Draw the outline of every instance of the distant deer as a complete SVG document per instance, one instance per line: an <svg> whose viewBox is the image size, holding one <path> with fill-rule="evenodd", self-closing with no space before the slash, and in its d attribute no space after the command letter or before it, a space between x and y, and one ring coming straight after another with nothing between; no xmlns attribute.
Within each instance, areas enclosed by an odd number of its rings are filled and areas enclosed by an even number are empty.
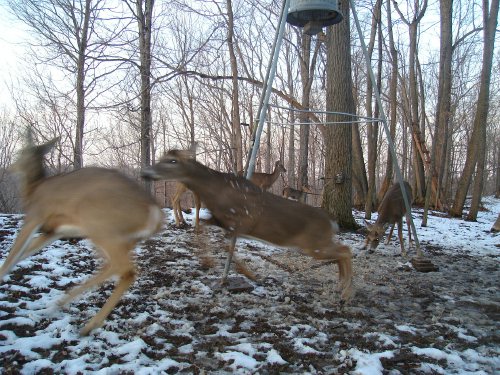
<svg viewBox="0 0 500 375"><path fill-rule="evenodd" d="M497 218L490 231L493 232L500 232L500 212Z"/></svg>
<svg viewBox="0 0 500 375"><path fill-rule="evenodd" d="M370 244L370 251L375 250L384 234L386 229L389 224L393 224L392 225L388 238L387 236L386 244L388 244L392 236L395 224L398 223L398 235L402 254L406 257L402 232L402 219L406 213L406 209L399 181L389 188L378 208L378 216L376 222L372 225L365 220L365 222L368 228L368 232L363 249L366 249ZM411 205L412 200L412 191L408 182L404 181L405 190L408 192L407 196L409 204ZM409 240L411 245L411 235L410 224L407 220Z"/></svg>
<svg viewBox="0 0 500 375"><path fill-rule="evenodd" d="M230 232L232 239L223 279L224 283L237 238L242 237L256 238L283 247L299 248L305 253L317 259L331 259L338 263L342 298L346 301L352 294L352 256L349 247L335 240L336 226L325 212L320 209L283 198L264 191L241 176L215 171L193 160L192 156L193 150L171 150L154 166L143 171L143 176L154 180L163 179L180 181L192 191L198 194L213 216L213 222Z"/></svg>
<svg viewBox="0 0 500 375"><path fill-rule="evenodd" d="M189 190L183 183L177 182L175 192L172 201L172 206L174 213L177 228L182 225L186 225L182 212L180 201L182 195ZM200 198L197 194L193 192L194 197L196 214L195 215L195 227L198 231L199 227L199 215L201 204Z"/></svg>
<svg viewBox="0 0 500 375"><path fill-rule="evenodd" d="M255 172L251 175L250 181L264 190L268 190L275 182L277 180L281 173L286 173L286 170L283 165L281 161L276 161L274 170L271 174L267 173ZM238 174L243 175L243 171Z"/></svg>
<svg viewBox="0 0 500 375"><path fill-rule="evenodd" d="M115 275L119 277L113 292L99 312L81 330L81 335L87 335L91 330L100 326L136 278L136 269L133 263L131 252L139 241L150 236L159 230L163 221L163 213L152 197L143 190L141 186L115 170L100 168L84 168L65 174L48 177L43 166L43 157L57 142L57 138L47 143L37 146L32 145L22 151L20 158L12 167L13 171L22 173L24 180L22 195L25 213L24 223L6 259L0 269L0 281L18 263L52 242L65 237L88 238L99 248L106 263L101 271L82 284L69 291L59 303L59 307L66 304L82 293Z"/></svg>
<svg viewBox="0 0 500 375"><path fill-rule="evenodd" d="M308 193L312 193L311 189L307 186L303 186L300 190L289 187L285 187L282 192L282 196L286 199L291 199L296 200L300 202L305 203L306 194Z"/></svg>

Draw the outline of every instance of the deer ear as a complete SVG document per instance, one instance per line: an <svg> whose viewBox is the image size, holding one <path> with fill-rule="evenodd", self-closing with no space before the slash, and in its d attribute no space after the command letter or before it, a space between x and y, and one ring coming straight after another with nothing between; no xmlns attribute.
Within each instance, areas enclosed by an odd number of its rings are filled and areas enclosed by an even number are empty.
<svg viewBox="0 0 500 375"><path fill-rule="evenodd" d="M60 139L60 137L57 137L53 139L39 146L38 146L42 152L43 154L47 154L55 145Z"/></svg>
<svg viewBox="0 0 500 375"><path fill-rule="evenodd" d="M365 218L364 220L365 224L368 229L370 229L374 226L373 225L369 223Z"/></svg>
<svg viewBox="0 0 500 375"><path fill-rule="evenodd" d="M385 223L383 226L384 231L388 228L390 224L389 223Z"/></svg>

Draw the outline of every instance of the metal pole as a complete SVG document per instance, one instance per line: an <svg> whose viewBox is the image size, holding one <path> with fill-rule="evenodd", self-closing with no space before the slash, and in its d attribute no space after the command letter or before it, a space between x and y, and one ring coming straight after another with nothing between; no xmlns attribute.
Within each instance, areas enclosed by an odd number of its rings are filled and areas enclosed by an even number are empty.
<svg viewBox="0 0 500 375"><path fill-rule="evenodd" d="M390 136L390 132L387 124L387 120L383 108L379 90L376 81L371 64L371 62L368 56L366 45L362 36L362 32L355 8L353 0L349 0L353 16L363 51L365 58L368 72L372 83L378 106L379 106L381 121L384 127L391 155L393 159L393 165L395 166L395 170L402 192L406 192L403 182L402 174L398 163L394 145ZM408 201L406 194L402 193L407 213L407 220L410 222L413 233L416 246L417 257L423 257L415 226L411 214L411 207Z"/></svg>
<svg viewBox="0 0 500 375"><path fill-rule="evenodd" d="M255 168L255 161L260 144L260 140L265 120L266 113L272 88L272 84L275 76L278 58L283 38L284 31L286 23L286 17L288 12L290 0L285 0L281 15L277 36L272 58L270 62L269 74L267 78L267 83L264 90L259 107L260 109L258 123L249 163L246 178L250 179Z"/></svg>

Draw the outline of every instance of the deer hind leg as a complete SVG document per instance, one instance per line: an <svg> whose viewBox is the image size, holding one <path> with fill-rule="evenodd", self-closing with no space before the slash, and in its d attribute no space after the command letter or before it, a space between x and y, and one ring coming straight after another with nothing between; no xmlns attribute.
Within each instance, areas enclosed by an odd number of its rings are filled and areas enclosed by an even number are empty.
<svg viewBox="0 0 500 375"><path fill-rule="evenodd" d="M114 275L119 275L119 278L111 295L101 309L85 326L81 331L81 335L86 335L92 330L99 327L119 301L123 294L135 280L136 274L135 267L130 257L130 252L135 245L135 241L126 243L114 243L105 242L95 241L96 246L100 247L108 257L108 261L98 273L81 285L76 287L69 291L66 295L57 305L61 306L68 303L87 290L102 283Z"/></svg>
<svg viewBox="0 0 500 375"><path fill-rule="evenodd" d="M23 259L34 253L49 241L43 241L41 244L37 241L35 236L41 225L40 223L32 221L25 221L25 222L18 235L6 259L0 269L0 280L8 273L12 270L13 267Z"/></svg>
<svg viewBox="0 0 500 375"><path fill-rule="evenodd" d="M303 249L303 252L317 259L324 260L330 259L331 260L336 260L339 268L339 277L340 283L339 288L341 291L341 297L343 301L347 301L351 298L353 293L352 288L352 253L349 247L339 242L332 242L331 244L319 249Z"/></svg>
<svg viewBox="0 0 500 375"><path fill-rule="evenodd" d="M173 203L173 209L176 223L176 227L180 227L183 224L185 224L185 221L183 216L182 211L180 204L180 200L174 200Z"/></svg>

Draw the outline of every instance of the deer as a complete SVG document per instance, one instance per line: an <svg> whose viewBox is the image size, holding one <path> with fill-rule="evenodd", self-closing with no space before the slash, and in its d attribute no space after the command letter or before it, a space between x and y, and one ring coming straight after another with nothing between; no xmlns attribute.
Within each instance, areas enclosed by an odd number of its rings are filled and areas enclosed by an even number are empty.
<svg viewBox="0 0 500 375"><path fill-rule="evenodd" d="M492 232L500 232L500 212L496 220L490 230Z"/></svg>
<svg viewBox="0 0 500 375"><path fill-rule="evenodd" d="M182 212L180 201L182 195L189 190L183 183L177 182L176 185L176 189L174 195L172 199L172 207L174 212L176 227L180 227L182 225L186 225ZM195 229L198 230L199 228L199 214L201 206L201 202L199 196L193 192L196 213L195 214Z"/></svg>
<svg viewBox="0 0 500 375"><path fill-rule="evenodd" d="M282 196L286 199L292 199L300 202L305 203L306 194L311 193L312 193L311 189L307 186L303 186L300 190L289 187L285 187L282 192Z"/></svg>
<svg viewBox="0 0 500 375"><path fill-rule="evenodd" d="M388 244L392 236L395 225L398 224L398 234L402 255L406 256L402 232L402 219L407 212L399 182L392 185L387 191L383 199L378 208L378 216L376 222L372 225L365 220L368 230L363 249L365 249L370 246L369 252L372 252L376 249L388 226L392 224L386 244ZM403 183L406 191L409 204L411 205L412 199L412 191L408 182L404 181ZM410 225L407 219L409 239L411 245L411 234Z"/></svg>
<svg viewBox="0 0 500 375"><path fill-rule="evenodd" d="M237 238L252 238L287 248L298 248L305 254L321 260L332 260L338 264L342 302L349 300L352 294L352 254L350 248L334 238L338 227L323 210L274 195L260 188L242 176L216 171L192 159L193 150L170 150L155 165L142 171L142 177L154 180L162 179L179 181L199 196L211 213L213 223L227 231L231 240L222 281L225 282L234 251Z"/></svg>
<svg viewBox="0 0 500 375"><path fill-rule="evenodd" d="M277 180L281 173L286 173L286 170L281 161L276 161L275 164L274 170L271 174L267 173L255 172L250 176L250 181L259 187L264 190L268 190L275 182ZM241 176L243 176L243 170L238 173Z"/></svg>
<svg viewBox="0 0 500 375"><path fill-rule="evenodd" d="M81 336L87 335L94 329L100 327L121 298L124 293L136 279L136 268L133 262L131 253L139 241L146 239L160 230L164 217L163 212L153 198L137 183L117 170L95 167L82 168L65 174L49 176L43 165L44 155L50 151L59 139L55 139L37 146L31 144L22 151L19 158L11 167L12 171L21 174L23 178L21 188L25 216L23 224L5 260L0 268L0 281L4 278L19 262L57 240L64 238L89 238L98 250L104 261L104 266L88 280L70 290L56 305L60 308L91 288L98 285L113 276L118 276L113 292L99 311L80 331Z"/></svg>

